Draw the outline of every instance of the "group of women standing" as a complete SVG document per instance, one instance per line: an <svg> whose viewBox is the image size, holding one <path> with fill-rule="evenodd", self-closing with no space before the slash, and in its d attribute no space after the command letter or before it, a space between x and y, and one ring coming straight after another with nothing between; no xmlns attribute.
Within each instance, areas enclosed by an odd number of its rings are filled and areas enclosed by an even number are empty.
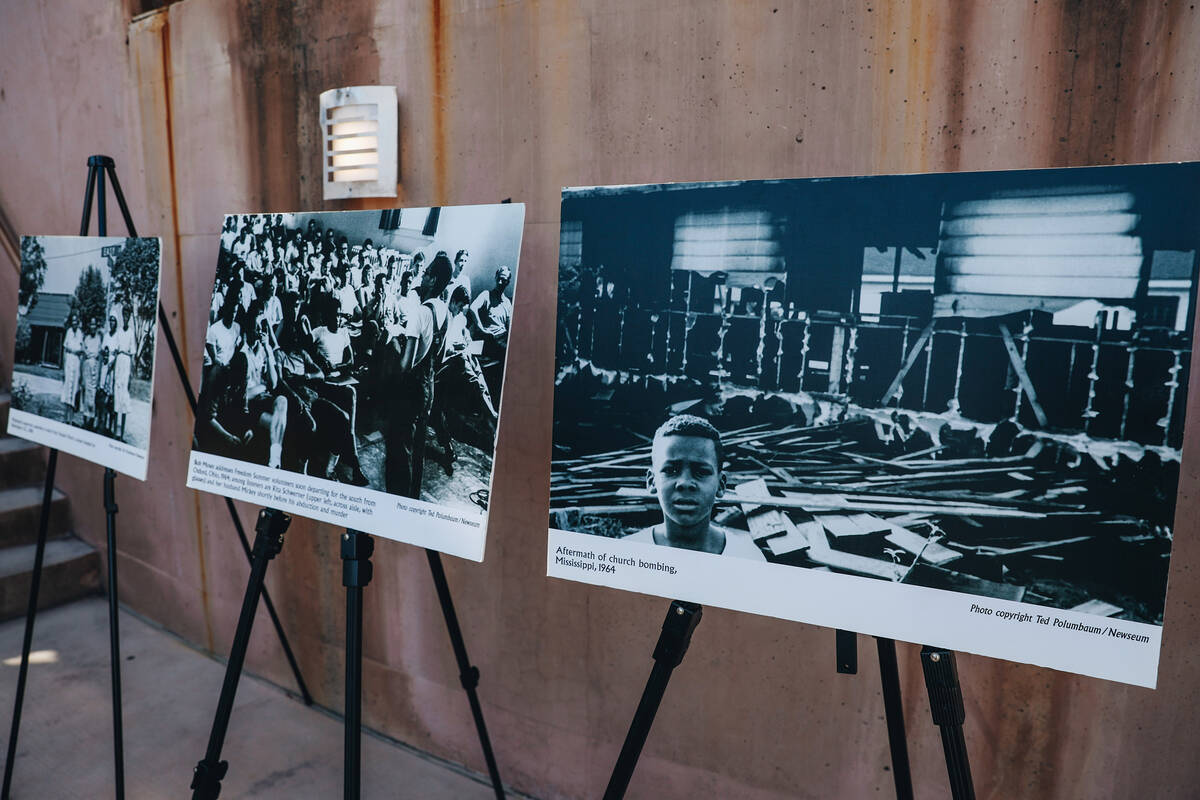
<svg viewBox="0 0 1200 800"><path fill-rule="evenodd" d="M116 309L108 317L107 331L103 330L100 321L94 318L82 320L74 309L69 313L64 341L64 378L60 399L66 409L66 421L70 424L120 439L124 439L128 413L131 407L130 382L136 345L128 310L120 309L122 323L118 326Z"/></svg>

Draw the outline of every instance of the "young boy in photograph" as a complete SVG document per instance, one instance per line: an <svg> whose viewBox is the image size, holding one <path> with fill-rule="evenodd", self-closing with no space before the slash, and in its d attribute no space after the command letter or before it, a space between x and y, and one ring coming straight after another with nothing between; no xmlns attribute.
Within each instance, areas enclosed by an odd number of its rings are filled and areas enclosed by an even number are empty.
<svg viewBox="0 0 1200 800"><path fill-rule="evenodd" d="M670 418L655 432L652 445L652 465L646 474L647 488L656 495L663 513L663 522L624 537L629 540L764 561L765 557L747 532L714 525L711 519L714 502L725 493L727 477L722 468L723 453L719 433L713 425L703 418L684 414Z"/></svg>

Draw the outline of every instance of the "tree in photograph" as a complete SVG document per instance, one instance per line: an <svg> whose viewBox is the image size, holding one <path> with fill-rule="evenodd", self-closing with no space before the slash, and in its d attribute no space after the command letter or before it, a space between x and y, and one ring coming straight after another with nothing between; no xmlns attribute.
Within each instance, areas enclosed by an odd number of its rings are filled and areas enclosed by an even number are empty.
<svg viewBox="0 0 1200 800"><path fill-rule="evenodd" d="M150 360L141 358L147 348L152 352L157 309L160 251L159 240L128 238L120 252L110 263L110 284L113 301L130 310L130 324L134 332L135 346L134 363L137 367L140 377L149 378L148 367ZM123 322L118 318L119 326Z"/></svg>
<svg viewBox="0 0 1200 800"><path fill-rule="evenodd" d="M28 321L27 315L19 315L15 335L15 345L16 361L23 363L31 363L34 359L30 351L32 343L32 328Z"/></svg>
<svg viewBox="0 0 1200 800"><path fill-rule="evenodd" d="M74 293L72 307L79 315L81 321L85 327L91 322L101 325L105 322L106 306L106 289L103 277L99 269L94 266L88 265L80 275Z"/></svg>
<svg viewBox="0 0 1200 800"><path fill-rule="evenodd" d="M47 267L45 259L43 246L37 237L28 236L21 239L21 267L19 283L19 305L23 308L31 308L36 302L37 294L43 284Z"/></svg>

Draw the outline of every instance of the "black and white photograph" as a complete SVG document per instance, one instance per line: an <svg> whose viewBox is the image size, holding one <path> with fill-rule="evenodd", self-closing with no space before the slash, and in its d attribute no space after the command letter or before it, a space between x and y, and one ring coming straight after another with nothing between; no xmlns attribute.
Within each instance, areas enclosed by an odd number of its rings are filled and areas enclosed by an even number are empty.
<svg viewBox="0 0 1200 800"><path fill-rule="evenodd" d="M548 570L554 576L988 654L1153 686L1175 522L1200 249L1199 164L1189 163L1050 170L575 188L563 190Z"/></svg>
<svg viewBox="0 0 1200 800"><path fill-rule="evenodd" d="M346 212L233 215L225 217L204 347L200 407L196 422L189 484L309 516L475 558L482 558L485 514L487 510L524 215L523 204L500 204Z"/></svg>
<svg viewBox="0 0 1200 800"><path fill-rule="evenodd" d="M9 433L67 452L144 480L149 445L161 254L160 240L153 238L26 236L21 238L21 258Z"/></svg>

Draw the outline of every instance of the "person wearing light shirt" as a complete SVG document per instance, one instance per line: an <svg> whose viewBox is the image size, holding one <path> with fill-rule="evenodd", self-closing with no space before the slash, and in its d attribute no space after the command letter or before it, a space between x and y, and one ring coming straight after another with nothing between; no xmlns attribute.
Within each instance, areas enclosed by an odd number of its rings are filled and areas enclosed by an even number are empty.
<svg viewBox="0 0 1200 800"><path fill-rule="evenodd" d="M136 346L134 332L130 324L130 310L122 307L123 326L111 336L111 346L113 350L113 410L116 417L116 428L115 435L120 439L124 439L128 414L131 409L130 382Z"/></svg>

